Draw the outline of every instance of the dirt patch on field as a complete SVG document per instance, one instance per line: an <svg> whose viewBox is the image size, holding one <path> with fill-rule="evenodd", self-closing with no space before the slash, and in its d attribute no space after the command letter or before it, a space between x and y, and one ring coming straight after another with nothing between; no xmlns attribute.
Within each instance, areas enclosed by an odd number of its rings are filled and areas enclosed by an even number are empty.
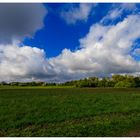
<svg viewBox="0 0 140 140"><path fill-rule="evenodd" d="M132 131L127 134L126 137L140 137L140 130L135 130L137 131Z"/></svg>

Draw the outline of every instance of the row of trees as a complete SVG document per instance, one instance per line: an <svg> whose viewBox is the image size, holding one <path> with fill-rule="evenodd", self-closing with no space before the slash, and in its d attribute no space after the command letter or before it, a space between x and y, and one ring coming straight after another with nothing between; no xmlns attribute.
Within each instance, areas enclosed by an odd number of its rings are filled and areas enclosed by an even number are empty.
<svg viewBox="0 0 140 140"><path fill-rule="evenodd" d="M134 87L132 88L140 87L140 77L127 76L126 74L125 76L119 75L114 75L110 78L104 78L100 79L96 77L92 77L77 81L77 82L76 86L79 87L127 87L125 88L130 87Z"/></svg>
<svg viewBox="0 0 140 140"><path fill-rule="evenodd" d="M42 82L38 82L32 81L34 82L9 82L11 83L1 82L0 85L3 86L5 85L10 86L56 86L56 83L52 83Z"/></svg>
<svg viewBox="0 0 140 140"><path fill-rule="evenodd" d="M125 88L130 87L140 87L140 77L137 77L125 75L113 75L113 76L109 78L109 77L100 78L96 77L91 77L75 81L71 81L69 82L63 83L64 87L65 85L68 86L84 87L127 87Z"/></svg>
<svg viewBox="0 0 140 140"><path fill-rule="evenodd" d="M127 87L125 88L130 87L134 87L132 88L140 87L140 77L137 77L125 75L113 75L113 76L109 78L109 77L102 78L92 77L87 78L73 81L71 81L63 83L55 83L39 82L10 82L12 83L1 82L0 85L4 85L17 86L67 86L84 87Z"/></svg>

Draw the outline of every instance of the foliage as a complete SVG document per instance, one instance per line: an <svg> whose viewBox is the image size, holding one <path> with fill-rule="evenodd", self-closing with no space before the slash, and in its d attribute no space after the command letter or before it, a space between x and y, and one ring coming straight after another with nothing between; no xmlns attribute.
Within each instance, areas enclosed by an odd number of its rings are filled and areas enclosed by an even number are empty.
<svg viewBox="0 0 140 140"><path fill-rule="evenodd" d="M126 81L120 81L115 84L115 87L123 88L123 87L127 88L132 87L134 87L133 83L130 82L125 80Z"/></svg>
<svg viewBox="0 0 140 140"><path fill-rule="evenodd" d="M62 83L51 83L38 81L37 83L37 81L29 82L10 82L12 83L1 82L0 85L6 86L4 85L15 86L65 86L82 87L95 87L93 88L98 87L121 87L126 88L128 87L133 88L131 87L135 88L140 87L140 77L136 77L127 75L114 75L111 77L107 77L101 78L95 77L91 77L83 79L70 81Z"/></svg>

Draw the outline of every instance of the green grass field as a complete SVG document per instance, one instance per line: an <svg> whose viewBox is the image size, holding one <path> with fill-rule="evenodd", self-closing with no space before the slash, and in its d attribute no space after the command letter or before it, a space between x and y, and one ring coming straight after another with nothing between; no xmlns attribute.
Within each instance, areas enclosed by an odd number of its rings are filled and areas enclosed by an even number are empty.
<svg viewBox="0 0 140 140"><path fill-rule="evenodd" d="M131 131L140 131L140 89L113 89L109 88L104 89L76 88L12 88L6 88L2 87L4 88L0 88L0 136L54 136L88 136L92 137L97 136L127 136Z"/></svg>

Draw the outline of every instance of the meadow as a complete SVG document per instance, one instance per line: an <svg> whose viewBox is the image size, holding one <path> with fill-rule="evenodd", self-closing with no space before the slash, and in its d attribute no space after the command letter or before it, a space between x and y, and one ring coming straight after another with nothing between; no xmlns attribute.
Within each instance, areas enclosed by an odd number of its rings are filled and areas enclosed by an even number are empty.
<svg viewBox="0 0 140 140"><path fill-rule="evenodd" d="M27 87L1 87L0 90L0 136L24 136L39 136L52 137L69 136L86 137L101 137L134 136L140 136L140 88L67 88L57 88Z"/></svg>

